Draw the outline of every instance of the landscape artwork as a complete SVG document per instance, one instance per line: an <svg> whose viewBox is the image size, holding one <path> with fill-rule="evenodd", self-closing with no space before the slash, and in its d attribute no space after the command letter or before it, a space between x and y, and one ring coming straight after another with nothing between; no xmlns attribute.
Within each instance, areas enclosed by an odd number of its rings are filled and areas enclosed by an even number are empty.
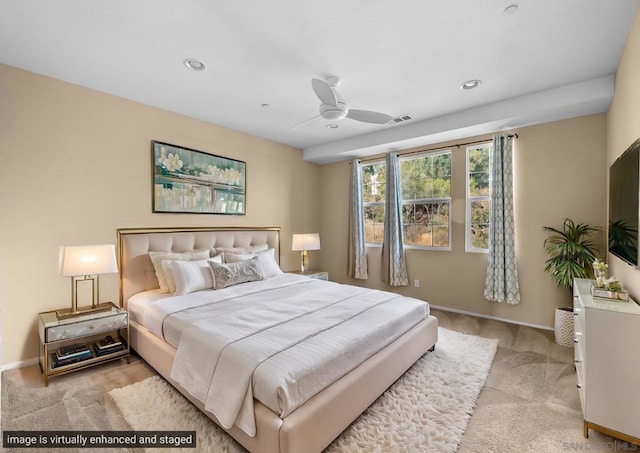
<svg viewBox="0 0 640 453"><path fill-rule="evenodd" d="M188 213L244 215L246 211L246 162L223 157L175 145L153 141L152 146L153 172L153 188L152 213Z"/></svg>

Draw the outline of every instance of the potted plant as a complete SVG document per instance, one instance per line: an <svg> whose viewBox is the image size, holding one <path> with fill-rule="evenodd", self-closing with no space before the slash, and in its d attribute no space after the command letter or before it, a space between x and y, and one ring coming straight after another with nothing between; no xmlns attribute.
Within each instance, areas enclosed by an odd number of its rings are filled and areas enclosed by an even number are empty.
<svg viewBox="0 0 640 453"><path fill-rule="evenodd" d="M573 282L574 278L593 278L593 264L596 259L597 247L593 237L600 229L586 224L576 223L567 217L564 221L562 230L545 226L544 230L553 234L545 239L544 246L549 257L545 263L545 272L549 273L558 287L572 291ZM556 310L555 322L554 326L556 342L561 345L573 346L573 324L572 307L563 307Z"/></svg>

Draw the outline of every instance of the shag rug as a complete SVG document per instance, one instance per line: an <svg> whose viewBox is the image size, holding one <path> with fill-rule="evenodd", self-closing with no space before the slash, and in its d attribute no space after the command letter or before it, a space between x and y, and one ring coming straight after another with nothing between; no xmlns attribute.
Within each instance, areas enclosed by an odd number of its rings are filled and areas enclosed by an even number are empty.
<svg viewBox="0 0 640 453"><path fill-rule="evenodd" d="M435 351L426 354L421 358L338 437L324 452L329 453L414 452L456 452L480 392L487 378L499 341L459 333L439 327L439 338ZM245 453L244 449L159 376L154 376L137 383L108 392L133 430L195 430L197 434L197 451L222 453ZM185 449L174 449L179 453L184 453ZM152 451L174 451L168 449Z"/></svg>

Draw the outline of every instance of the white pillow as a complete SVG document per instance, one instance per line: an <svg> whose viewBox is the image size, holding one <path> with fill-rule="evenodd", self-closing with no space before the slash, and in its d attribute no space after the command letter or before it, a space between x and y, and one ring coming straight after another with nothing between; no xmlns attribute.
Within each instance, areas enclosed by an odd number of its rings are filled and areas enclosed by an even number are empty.
<svg viewBox="0 0 640 453"><path fill-rule="evenodd" d="M201 290L213 288L213 278L208 262L211 260L186 261L179 261L175 260L169 262L175 281L175 290L174 295L183 295Z"/></svg>
<svg viewBox="0 0 640 453"><path fill-rule="evenodd" d="M272 248L267 250L249 254L234 254L224 253L224 261L229 263L245 261L254 257L257 257L263 272L263 276L266 278L274 277L283 273L275 259L275 249Z"/></svg>
<svg viewBox="0 0 640 453"><path fill-rule="evenodd" d="M243 283L263 280L263 274L257 257L244 261L233 263L220 264L209 261L209 265L213 276L213 283L216 290Z"/></svg>
<svg viewBox="0 0 640 453"><path fill-rule="evenodd" d="M166 260L184 260L188 261L195 260L202 260L210 258L210 252L207 248L202 250L198 250L186 252L156 252L150 251L149 256L153 264L158 281L161 293L166 293L171 292L165 271L161 263Z"/></svg>

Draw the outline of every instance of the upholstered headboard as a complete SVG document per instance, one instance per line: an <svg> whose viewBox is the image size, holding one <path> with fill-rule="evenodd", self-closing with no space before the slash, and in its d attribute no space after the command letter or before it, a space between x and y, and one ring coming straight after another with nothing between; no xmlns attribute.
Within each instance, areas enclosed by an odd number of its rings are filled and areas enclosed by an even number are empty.
<svg viewBox="0 0 640 453"><path fill-rule="evenodd" d="M208 248L260 246L264 244L276 250L275 256L278 262L280 258L280 227L252 228L232 228L200 227L186 228L174 227L176 228L122 228L117 230L117 243L120 278L120 306L124 306L131 296L140 292L158 288L158 283L153 266L148 254L151 251L161 251L182 252Z"/></svg>

